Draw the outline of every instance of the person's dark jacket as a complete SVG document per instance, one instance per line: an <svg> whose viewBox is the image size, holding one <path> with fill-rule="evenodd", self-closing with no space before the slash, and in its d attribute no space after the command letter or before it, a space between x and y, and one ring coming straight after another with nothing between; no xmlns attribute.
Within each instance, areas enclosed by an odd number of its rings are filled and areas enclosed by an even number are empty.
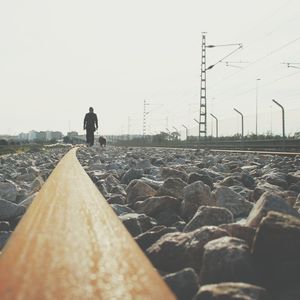
<svg viewBox="0 0 300 300"><path fill-rule="evenodd" d="M90 112L86 114L84 120L84 129L91 130L95 131L98 127L98 121L96 113Z"/></svg>

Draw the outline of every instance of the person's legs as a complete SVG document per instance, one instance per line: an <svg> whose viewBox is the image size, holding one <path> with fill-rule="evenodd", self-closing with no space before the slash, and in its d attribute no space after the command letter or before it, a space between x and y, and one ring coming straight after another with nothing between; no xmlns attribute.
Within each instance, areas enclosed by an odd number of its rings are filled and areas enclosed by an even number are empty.
<svg viewBox="0 0 300 300"><path fill-rule="evenodd" d="M91 133L90 141L90 145L93 146L94 144L94 130L92 130Z"/></svg>
<svg viewBox="0 0 300 300"><path fill-rule="evenodd" d="M89 129L88 129L86 134L86 138L87 144L88 146L92 146L92 139L93 131Z"/></svg>

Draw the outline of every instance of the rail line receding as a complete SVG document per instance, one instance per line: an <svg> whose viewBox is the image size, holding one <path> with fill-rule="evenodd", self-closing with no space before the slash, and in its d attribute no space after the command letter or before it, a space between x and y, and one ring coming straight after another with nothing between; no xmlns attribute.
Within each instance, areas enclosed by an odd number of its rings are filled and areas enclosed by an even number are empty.
<svg viewBox="0 0 300 300"><path fill-rule="evenodd" d="M76 158L76 148L66 154L54 170L20 222L6 245L0 258L0 299L5 300L20 299L24 300L67 299L124 299L175 299L175 297L137 245L109 206L106 201L85 172Z"/></svg>

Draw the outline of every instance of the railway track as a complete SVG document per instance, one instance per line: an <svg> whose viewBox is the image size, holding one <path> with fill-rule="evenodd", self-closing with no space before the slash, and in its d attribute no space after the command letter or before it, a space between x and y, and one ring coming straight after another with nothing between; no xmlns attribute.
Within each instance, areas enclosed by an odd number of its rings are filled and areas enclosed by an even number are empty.
<svg viewBox="0 0 300 300"><path fill-rule="evenodd" d="M9 300L19 299L26 300L57 299L175 299L175 297L137 245L87 175L76 158L76 148L72 148L60 162L54 170L22 219L6 245L0 258L0 299Z"/></svg>
<svg viewBox="0 0 300 300"><path fill-rule="evenodd" d="M151 142L135 141L120 141L115 145L122 146L149 146L154 147L175 148L198 149L203 149L217 151L215 150L223 151L228 150L240 152L241 151L266 152L272 153L276 152L279 153L281 152L286 153L290 152L300 154L300 139L288 139L284 141L280 140L237 140L227 141L219 140L217 141L203 140L199 143L200 142L174 141L168 141L160 143Z"/></svg>

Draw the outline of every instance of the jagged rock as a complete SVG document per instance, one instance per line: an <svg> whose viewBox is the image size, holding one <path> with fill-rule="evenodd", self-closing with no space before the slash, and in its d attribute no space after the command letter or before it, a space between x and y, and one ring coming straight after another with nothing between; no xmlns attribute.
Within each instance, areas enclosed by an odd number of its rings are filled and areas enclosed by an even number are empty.
<svg viewBox="0 0 300 300"><path fill-rule="evenodd" d="M116 204L111 204L111 208L113 209L117 216L123 215L125 214L134 213L134 211L130 208L124 205Z"/></svg>
<svg viewBox="0 0 300 300"><path fill-rule="evenodd" d="M213 182L212 178L209 175L193 172L189 174L188 180L188 184L190 184L197 181L201 181L205 184L208 185L212 190L213 188Z"/></svg>
<svg viewBox="0 0 300 300"><path fill-rule="evenodd" d="M241 175L241 181L245 187L250 188L248 189L253 189L255 186L255 181L253 177L251 175L244 172Z"/></svg>
<svg viewBox="0 0 300 300"><path fill-rule="evenodd" d="M216 226L222 224L230 223L234 222L233 215L228 209L219 207L209 206L201 206L197 211L193 217L189 222L184 229L184 232L189 232L199 228L203 226L215 225Z"/></svg>
<svg viewBox="0 0 300 300"><path fill-rule="evenodd" d="M107 199L107 202L110 204L117 204L124 205L126 200L126 197L120 194L115 194L111 196Z"/></svg>
<svg viewBox="0 0 300 300"><path fill-rule="evenodd" d="M166 180L168 178L178 178L186 182L187 182L188 178L188 176L186 172L178 170L174 168L166 167L162 167L161 171L161 175L164 180Z"/></svg>
<svg viewBox="0 0 300 300"><path fill-rule="evenodd" d="M13 183L9 182L0 182L0 198L4 199L8 201L15 202L17 197L17 189L15 185Z"/></svg>
<svg viewBox="0 0 300 300"><path fill-rule="evenodd" d="M11 232L1 231L0 234L0 251L2 250L5 245L11 234Z"/></svg>
<svg viewBox="0 0 300 300"><path fill-rule="evenodd" d="M236 185L241 185L241 182L234 176L229 176L225 178L219 183L219 185L224 186L230 187Z"/></svg>
<svg viewBox="0 0 300 300"><path fill-rule="evenodd" d="M0 232L6 231L10 231L10 227L8 222L2 221L0 221Z"/></svg>
<svg viewBox="0 0 300 300"><path fill-rule="evenodd" d="M203 250L204 245L208 242L223 236L228 236L227 232L217 227L211 226L205 226L200 229L187 233L182 233L178 232L166 234L162 237L150 247L147 249L146 253L153 264L157 269L168 272L175 272L187 267L190 267L198 271L200 270Z"/></svg>
<svg viewBox="0 0 300 300"><path fill-rule="evenodd" d="M277 173L273 173L265 174L262 178L266 180L269 183L273 185L276 185L284 189L286 189L288 188L288 184L286 179L286 175L284 173L278 172Z"/></svg>
<svg viewBox="0 0 300 300"><path fill-rule="evenodd" d="M0 219L1 221L5 220L9 220L13 218L17 217L24 214L26 210L25 207L21 206L6 200L0 199Z"/></svg>
<svg viewBox="0 0 300 300"><path fill-rule="evenodd" d="M268 296L266 291L264 288L257 286L245 283L231 282L225 282L227 283L211 284L205 285L201 287L196 295L193 300L272 300Z"/></svg>
<svg viewBox="0 0 300 300"><path fill-rule="evenodd" d="M114 176L112 175L107 176L104 180L104 182L108 192L111 193L113 189L114 188L119 185L120 185L120 183L118 179Z"/></svg>
<svg viewBox="0 0 300 300"><path fill-rule="evenodd" d="M227 231L229 235L243 240L246 242L250 249L252 246L253 241L255 234L255 229L251 227L243 225L236 223L232 223L230 224L225 224L218 226L221 228Z"/></svg>
<svg viewBox="0 0 300 300"><path fill-rule="evenodd" d="M172 209L166 209L160 212L155 215L155 218L160 225L170 226L174 226L176 227L182 222L184 223L184 227L186 225L184 221L182 219L178 214L178 212ZM176 224L178 225L175 225Z"/></svg>
<svg viewBox="0 0 300 300"><path fill-rule="evenodd" d="M167 196L162 196L160 197L150 197L143 201L136 202L134 206L134 210L135 209L137 213L143 213L148 215L154 217L159 213L167 209L169 209L176 212L179 212L180 206L180 201L177 199L173 197Z"/></svg>
<svg viewBox="0 0 300 300"><path fill-rule="evenodd" d="M131 213L127 213L129 214L124 214L120 216L119 217L123 224L132 236L134 237L144 232L157 225L157 222L153 219L143 214Z"/></svg>
<svg viewBox="0 0 300 300"><path fill-rule="evenodd" d="M184 269L179 271L175 273L167 274L169 275L164 276L164 279L167 284L173 292L177 298L179 300L192 300L193 296L197 293L199 286L198 281L198 277L194 270L191 268L186 268Z"/></svg>
<svg viewBox="0 0 300 300"><path fill-rule="evenodd" d="M157 190L162 186L163 182L164 181L159 181L151 179L146 177L142 177L141 179L140 177L140 181L141 181L147 184L154 189Z"/></svg>
<svg viewBox="0 0 300 300"><path fill-rule="evenodd" d="M141 181L137 180L137 182L130 188L129 193L127 189L127 198L126 200L129 205L133 205L135 202L143 200L149 197L155 196L156 192L155 190L148 185Z"/></svg>
<svg viewBox="0 0 300 300"><path fill-rule="evenodd" d="M253 206L254 205L250 202L246 200L238 194L233 191L229 188L224 186L225 187L220 187L216 189L213 193L213 197L217 206L226 208L232 212L235 218L236 217L243 217L248 216L248 215L251 210Z"/></svg>
<svg viewBox="0 0 300 300"><path fill-rule="evenodd" d="M174 227L159 226L155 226L143 233L135 237L135 240L137 243L141 248L144 252L148 248L155 242L161 238L162 236L168 233L172 233L177 231L178 230Z"/></svg>
<svg viewBox="0 0 300 300"><path fill-rule="evenodd" d="M37 178L31 183L30 188L31 193L34 193L40 190L40 189L44 183L44 181L42 177L41 176L37 176L39 177L35 177Z"/></svg>
<svg viewBox="0 0 300 300"><path fill-rule="evenodd" d="M37 194L37 192L29 196L25 199L19 203L19 205L24 206L26 208L28 208L36 196Z"/></svg>
<svg viewBox="0 0 300 300"><path fill-rule="evenodd" d="M157 193L158 196L171 196L179 199L183 199L184 195L183 189L187 186L186 182L178 178L169 178L165 180L163 184L159 189Z"/></svg>
<svg viewBox="0 0 300 300"><path fill-rule="evenodd" d="M121 181L122 184L129 184L132 180L141 178L143 175L144 171L141 169L137 169L131 168L122 176Z"/></svg>
<svg viewBox="0 0 300 300"><path fill-rule="evenodd" d="M182 202L182 206L181 208L183 217L188 220L190 220L196 212L198 208L202 205L213 205L214 203L211 199L211 192L209 186L208 186L201 181L197 181L189 185L184 188L184 198Z"/></svg>
<svg viewBox="0 0 300 300"><path fill-rule="evenodd" d="M249 248L245 241L232 237L223 237L210 241L204 246L204 250L200 275L200 280L202 284L206 284L224 282L239 282L239 281L251 283L254 281L255 275L253 267L253 264Z"/></svg>
<svg viewBox="0 0 300 300"><path fill-rule="evenodd" d="M15 230L15 229L21 220L23 216L23 215L16 217L9 220L10 228L12 231Z"/></svg>
<svg viewBox="0 0 300 300"><path fill-rule="evenodd" d="M298 212L292 207L283 199L278 195L274 193L266 192L265 192L256 203L250 213L247 220L246 225L248 226L257 227L264 216L270 211L276 211L286 213L295 216L299 216Z"/></svg>
<svg viewBox="0 0 300 300"><path fill-rule="evenodd" d="M264 286L268 287L274 290L283 290L291 286L295 285L299 286L300 272L300 219L287 214L271 211L262 220L256 232L252 250L256 265L259 272L260 279Z"/></svg>

